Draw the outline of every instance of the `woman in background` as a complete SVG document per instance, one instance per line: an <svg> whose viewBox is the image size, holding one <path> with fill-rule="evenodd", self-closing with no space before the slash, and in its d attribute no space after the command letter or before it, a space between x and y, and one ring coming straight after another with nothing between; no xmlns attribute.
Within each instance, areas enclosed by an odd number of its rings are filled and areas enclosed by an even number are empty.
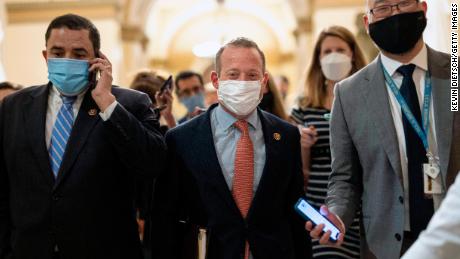
<svg viewBox="0 0 460 259"><path fill-rule="evenodd" d="M258 106L263 110L272 114L284 120L287 120L288 118L284 108L282 98L276 86L274 79L270 73L269 74L269 81L268 79L267 85L264 91L263 97L261 101Z"/></svg>
<svg viewBox="0 0 460 259"><path fill-rule="evenodd" d="M365 66L364 56L351 32L342 26L332 26L322 31L315 45L312 61L307 73L304 96L299 99L299 108L293 109L291 117L299 126L301 134L301 147L306 196L308 201L317 209L324 203L327 195L328 178L331 172L331 158L329 138L329 118L334 96L333 90L336 83L346 78ZM353 223L347 230L344 243L340 248L320 245L317 240L312 240L314 258L360 258L360 234L359 211Z"/></svg>

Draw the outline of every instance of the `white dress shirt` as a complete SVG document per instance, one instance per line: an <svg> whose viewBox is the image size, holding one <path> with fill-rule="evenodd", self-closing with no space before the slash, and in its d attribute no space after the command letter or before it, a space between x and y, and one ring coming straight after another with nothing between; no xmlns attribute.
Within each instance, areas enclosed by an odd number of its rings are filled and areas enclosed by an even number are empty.
<svg viewBox="0 0 460 259"><path fill-rule="evenodd" d="M423 99L425 88L425 76L428 69L428 63L427 48L425 44L422 49L409 63L405 64L399 62L381 54L382 63L388 73L392 78L398 88L400 88L404 77L398 72L396 71L400 66L410 64L416 65L413 75L413 79L415 84L421 110L422 109L423 103ZM391 111L393 118L399 145L399 149L401 164L403 179L404 196L405 216L405 223L404 228L406 231L410 231L409 187L408 166L408 162L406 153L406 149L404 129L402 119L401 107L396 99L387 82L386 83L389 98ZM435 132L435 123L433 103L433 97L431 97L429 116L430 120L429 125L429 134L428 139L430 152L436 157L438 154L437 144ZM441 199L440 195L433 195L433 198L435 209L438 207Z"/></svg>
<svg viewBox="0 0 460 259"><path fill-rule="evenodd" d="M50 146L51 137L53 129L57 116L62 105L62 100L58 91L53 85L50 89L48 99L48 103L46 116L45 137L47 150ZM73 109L74 123L77 116L80 108L84 97L87 91L85 91L78 95L77 98L73 104ZM102 119L105 121L109 119L111 115L117 104L116 100L103 112L99 113Z"/></svg>
<svg viewBox="0 0 460 259"><path fill-rule="evenodd" d="M451 259L460 257L460 174L457 175L455 183L450 187L446 197L442 203L439 209L432 218L425 231L421 233L418 239L404 255L401 259L418 259L422 258L439 259Z"/></svg>

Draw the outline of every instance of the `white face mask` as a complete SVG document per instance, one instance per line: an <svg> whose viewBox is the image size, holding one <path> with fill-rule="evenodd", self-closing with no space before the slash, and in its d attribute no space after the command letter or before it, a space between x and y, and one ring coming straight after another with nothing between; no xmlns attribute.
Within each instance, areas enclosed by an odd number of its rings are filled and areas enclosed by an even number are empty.
<svg viewBox="0 0 460 259"><path fill-rule="evenodd" d="M219 79L219 87L217 91L218 96L218 100L231 112L239 116L244 116L248 115L256 109L261 100L261 81L242 81L232 80L220 81Z"/></svg>
<svg viewBox="0 0 460 259"><path fill-rule="evenodd" d="M322 72L327 79L336 82L342 80L348 76L352 68L352 61L350 57L344 54L336 52L329 53L320 60Z"/></svg>

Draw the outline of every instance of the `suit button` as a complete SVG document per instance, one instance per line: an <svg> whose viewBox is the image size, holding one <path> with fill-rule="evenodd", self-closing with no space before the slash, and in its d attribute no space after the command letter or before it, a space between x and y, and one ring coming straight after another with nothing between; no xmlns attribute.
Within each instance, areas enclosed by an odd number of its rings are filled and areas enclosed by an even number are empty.
<svg viewBox="0 0 460 259"><path fill-rule="evenodd" d="M398 197L400 203L403 204L404 202L404 198L401 196Z"/></svg>
<svg viewBox="0 0 460 259"><path fill-rule="evenodd" d="M397 241L401 241L401 235L397 233L396 232L395 237Z"/></svg>

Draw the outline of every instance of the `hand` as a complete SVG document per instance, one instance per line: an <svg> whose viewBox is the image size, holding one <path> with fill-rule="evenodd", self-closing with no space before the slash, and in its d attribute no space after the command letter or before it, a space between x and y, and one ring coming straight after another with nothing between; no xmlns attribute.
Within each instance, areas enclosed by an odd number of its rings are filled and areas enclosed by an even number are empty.
<svg viewBox="0 0 460 259"><path fill-rule="evenodd" d="M166 89L163 93L160 93L160 91L157 91L155 95L155 99L158 107L159 107L161 116L164 118L167 124L168 128L173 128L176 126L176 122L172 112L173 96L170 89Z"/></svg>
<svg viewBox="0 0 460 259"><path fill-rule="evenodd" d="M304 149L309 149L317 142L318 138L318 134L316 128L313 126L309 126L308 128L300 126L299 125L299 129L301 137L300 141L301 143L301 148Z"/></svg>
<svg viewBox="0 0 460 259"><path fill-rule="evenodd" d="M99 58L96 58L89 61L90 66L89 71L95 73L100 73L100 77L95 87L91 93L94 100L102 112L116 100L114 95L111 92L113 78L112 77L112 66L110 62L104 54L99 50Z"/></svg>
<svg viewBox="0 0 460 259"><path fill-rule="evenodd" d="M319 224L313 228L313 224L311 221L307 221L305 225L306 230L310 232L310 236L315 239L319 239L319 243L323 245L328 245L338 247L342 245L344 238L345 231L345 227L343 223L338 216L328 210L328 208L323 204L320 209L320 213L323 215L332 223L339 229L340 233L337 242L331 242L329 238L331 233L329 229L326 233L323 232L324 224Z"/></svg>
<svg viewBox="0 0 460 259"><path fill-rule="evenodd" d="M139 219L137 219L138 226L138 230L141 242L143 240L144 234L145 224L145 220Z"/></svg>

